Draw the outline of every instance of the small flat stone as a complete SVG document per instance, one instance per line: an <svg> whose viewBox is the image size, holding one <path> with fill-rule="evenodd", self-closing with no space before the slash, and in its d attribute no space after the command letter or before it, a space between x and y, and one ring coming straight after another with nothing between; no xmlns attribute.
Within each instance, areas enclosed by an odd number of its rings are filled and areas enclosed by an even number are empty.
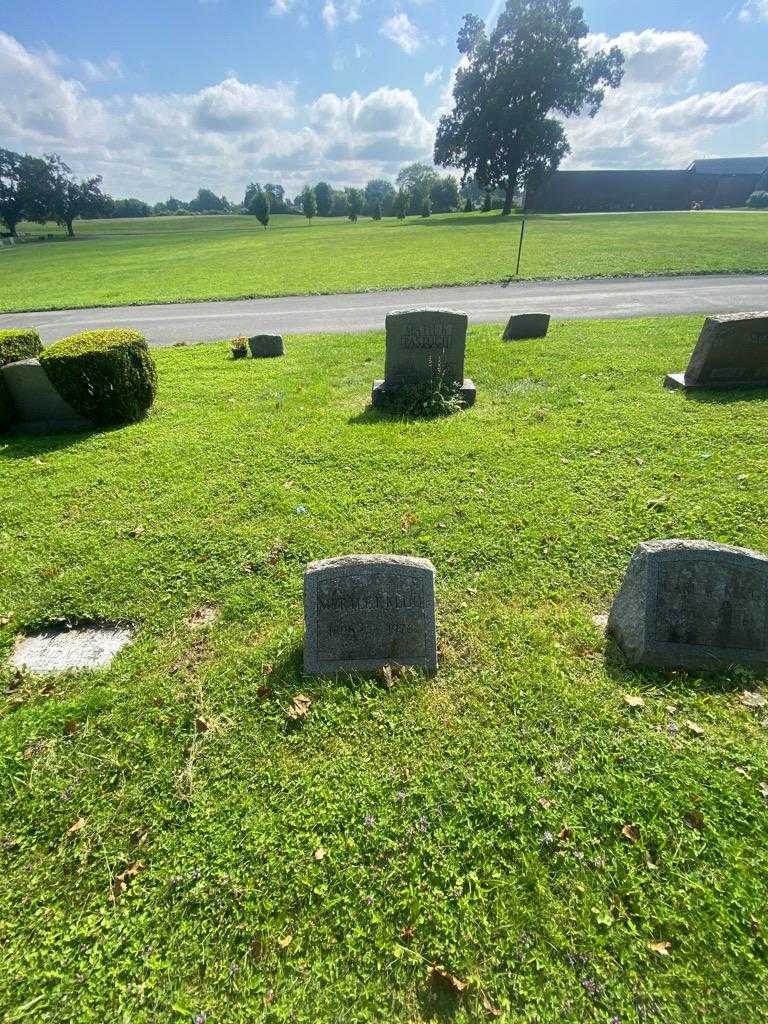
<svg viewBox="0 0 768 1024"><path fill-rule="evenodd" d="M9 660L12 667L38 674L44 674L80 670L94 670L108 667L117 653L134 639L135 631L131 626L104 625L80 627L69 629L63 627L47 630L19 639Z"/></svg>
<svg viewBox="0 0 768 1024"><path fill-rule="evenodd" d="M284 345L283 338L278 335L259 335L248 338L248 344L253 358L278 357L284 355Z"/></svg>
<svg viewBox="0 0 768 1024"><path fill-rule="evenodd" d="M547 334L550 322L550 314L542 313L513 314L509 319L503 334L503 340L523 340L543 337Z"/></svg>

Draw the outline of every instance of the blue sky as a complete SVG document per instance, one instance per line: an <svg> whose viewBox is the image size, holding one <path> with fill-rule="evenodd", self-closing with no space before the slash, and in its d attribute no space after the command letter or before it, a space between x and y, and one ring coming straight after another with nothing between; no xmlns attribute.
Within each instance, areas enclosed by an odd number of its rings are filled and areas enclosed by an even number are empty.
<svg viewBox="0 0 768 1024"><path fill-rule="evenodd" d="M172 193L188 199L200 185L239 199L248 180L281 181L293 195L306 183L361 184L374 175L394 176L403 162L430 157L436 120L450 103L451 76L457 63L456 34L464 12L493 18L494 0L177 0L106 3L93 0L0 0L0 145L32 152L60 152L78 173L101 173L108 191L155 201ZM595 120L577 119L567 125L573 151L567 167L685 166L695 156L768 153L768 0L687 0L679 2L597 0L584 5L592 49L617 43L627 56L627 78Z"/></svg>

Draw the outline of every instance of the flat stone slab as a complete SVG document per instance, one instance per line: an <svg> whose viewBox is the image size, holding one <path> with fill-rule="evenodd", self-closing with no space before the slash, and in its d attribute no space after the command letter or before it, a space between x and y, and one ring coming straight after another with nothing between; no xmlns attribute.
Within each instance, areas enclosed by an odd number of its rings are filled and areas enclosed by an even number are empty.
<svg viewBox="0 0 768 1024"><path fill-rule="evenodd" d="M397 386L388 386L385 380L375 380L372 389L372 405L377 408L386 408L394 402L403 389ZM464 407L470 407L474 405L476 400L476 386L470 378L464 378L458 393Z"/></svg>
<svg viewBox="0 0 768 1024"><path fill-rule="evenodd" d="M134 639L135 629L129 626L89 626L69 629L63 628L50 629L18 640L10 659L10 666L37 674L56 673L77 670L95 670L108 667L117 653Z"/></svg>
<svg viewBox="0 0 768 1024"><path fill-rule="evenodd" d="M768 666L768 557L755 551L704 541L672 539L643 542L634 551L621 588L610 611L608 630L631 663L660 667L716 670L739 664L754 666Z"/></svg>
<svg viewBox="0 0 768 1024"><path fill-rule="evenodd" d="M437 669L435 610L435 568L428 559L393 555L349 555L310 563L305 571L304 584L305 635L304 670L313 674L332 674L345 671L370 672L388 665L417 667L433 674Z"/></svg>
<svg viewBox="0 0 768 1024"><path fill-rule="evenodd" d="M61 430L83 430L93 427L93 423L79 415L61 396L55 389L39 360L34 357L8 364L0 369L11 396L18 418L17 425L24 430L37 433Z"/></svg>
<svg viewBox="0 0 768 1024"><path fill-rule="evenodd" d="M248 343L252 358L277 357L284 355L284 344L282 336L278 335L259 335L248 338Z"/></svg>
<svg viewBox="0 0 768 1024"><path fill-rule="evenodd" d="M687 369L682 373L669 373L665 379L665 386L669 388L684 388L722 389L768 387L768 312L758 312L717 316L707 318L691 357Z"/></svg>
<svg viewBox="0 0 768 1024"><path fill-rule="evenodd" d="M513 314L509 319L502 336L503 340L521 340L538 338L546 336L550 322L550 314L542 313Z"/></svg>

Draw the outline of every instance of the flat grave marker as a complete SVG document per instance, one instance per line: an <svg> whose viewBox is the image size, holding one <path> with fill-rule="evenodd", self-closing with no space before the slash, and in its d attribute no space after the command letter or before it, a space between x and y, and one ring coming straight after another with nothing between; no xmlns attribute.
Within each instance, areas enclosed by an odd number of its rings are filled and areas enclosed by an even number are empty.
<svg viewBox="0 0 768 1024"><path fill-rule="evenodd" d="M542 313L526 313L522 314L513 314L509 319L503 334L503 340L522 340L540 338L546 336L549 328L550 320L550 314Z"/></svg>
<svg viewBox="0 0 768 1024"><path fill-rule="evenodd" d="M10 659L10 666L37 674L44 674L80 670L95 670L108 667L117 653L134 639L135 630L132 626L109 625L93 625L73 628L55 627L21 638L16 645Z"/></svg>

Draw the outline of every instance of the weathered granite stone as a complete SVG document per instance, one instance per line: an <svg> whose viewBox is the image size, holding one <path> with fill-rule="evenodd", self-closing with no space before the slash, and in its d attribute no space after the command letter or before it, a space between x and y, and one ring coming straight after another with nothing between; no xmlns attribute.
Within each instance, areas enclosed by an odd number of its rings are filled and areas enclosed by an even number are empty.
<svg viewBox="0 0 768 1024"><path fill-rule="evenodd" d="M82 430L94 426L91 422L78 414L61 396L56 390L38 359L31 358L8 364L0 369L12 399L18 418L18 427L25 431L39 433L60 430Z"/></svg>
<svg viewBox="0 0 768 1024"><path fill-rule="evenodd" d="M252 357L256 358L269 357L275 357L284 355L284 345L282 337L278 335L257 335L249 338L248 343Z"/></svg>
<svg viewBox="0 0 768 1024"><path fill-rule="evenodd" d="M367 672L389 665L421 667L431 674L437 670L435 611L435 568L429 560L396 555L351 555L314 562L307 566L304 579L305 636L304 671L315 674L331 674L341 671Z"/></svg>
<svg viewBox="0 0 768 1024"><path fill-rule="evenodd" d="M610 611L608 630L631 663L656 666L712 670L735 664L768 665L768 557L755 551L702 541L673 539L650 541L638 545L633 554L623 583Z"/></svg>
<svg viewBox="0 0 768 1024"><path fill-rule="evenodd" d="M726 315L707 318L691 357L687 369L682 373L669 373L665 379L665 386L669 388L692 388L715 389L757 387L768 387L768 312Z"/></svg>
<svg viewBox="0 0 768 1024"><path fill-rule="evenodd" d="M118 652L133 640L135 630L129 626L104 625L80 627L69 629L64 627L46 630L40 633L22 638L17 643L11 656L10 663L12 667L40 674L79 670L94 670L107 667Z"/></svg>
<svg viewBox="0 0 768 1024"><path fill-rule="evenodd" d="M390 312L386 318L386 340L385 379L374 382L372 401L375 406L385 406L400 389L437 379L459 384L464 405L473 405L476 394L475 384L464 376L464 364L468 318L467 314L448 310L422 309Z"/></svg>
<svg viewBox="0 0 768 1024"><path fill-rule="evenodd" d="M503 333L503 340L518 340L538 338L546 336L550 322L550 315L545 313L512 314Z"/></svg>

